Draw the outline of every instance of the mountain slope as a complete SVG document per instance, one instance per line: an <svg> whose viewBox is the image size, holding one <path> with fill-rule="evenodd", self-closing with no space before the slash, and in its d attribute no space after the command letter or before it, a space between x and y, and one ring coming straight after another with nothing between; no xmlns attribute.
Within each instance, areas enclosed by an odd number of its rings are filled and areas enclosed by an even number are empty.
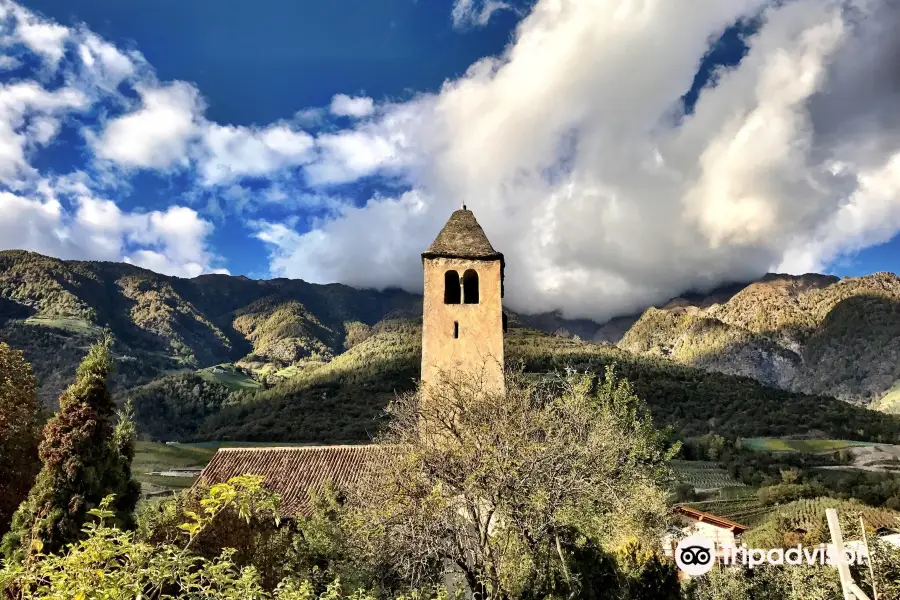
<svg viewBox="0 0 900 600"><path fill-rule="evenodd" d="M51 406L88 346L104 329L112 332L120 368L115 382L119 388L131 387L173 371L197 368L246 358L281 368L313 355L327 360L343 351L348 331L360 325L372 326L391 313L414 314L421 311L421 297L397 290L359 290L341 285L314 285L302 281L282 279L259 281L222 275L206 275L189 280L165 276L127 264L96 262L64 261L24 251L0 251L0 337L25 352L26 358L33 363L41 382L40 396Z"/></svg>
<svg viewBox="0 0 900 600"><path fill-rule="evenodd" d="M375 325L387 318L421 319L422 297L399 290L361 290L338 284L318 285L292 279L255 280L224 275L205 275L191 279L165 276L125 263L65 261L25 251L1 251L0 256L0 338L23 351L36 370L40 383L39 394L44 404L52 408L90 344L106 330L112 334L119 369L112 384L119 391L142 385L159 377L223 363L238 363L273 382L325 364L371 335ZM567 330L588 333L599 326L589 320L571 321L550 313L527 318L550 331Z"/></svg>
<svg viewBox="0 0 900 600"><path fill-rule="evenodd" d="M747 286L725 302L704 307L677 305L647 310L619 342L620 347L636 353L665 356L678 362L720 372L750 376L764 383L800 392L833 395L842 399L866 403L882 398L900 378L900 277L890 273L878 273L862 277L841 279L814 274L799 276L771 275Z"/></svg>
<svg viewBox="0 0 900 600"><path fill-rule="evenodd" d="M607 344L593 344L511 325L505 339L506 361L536 374L574 369L599 373L613 364L619 375L630 379L638 395L645 399L658 426L671 425L680 435L700 435L710 432L740 437L801 435L848 439L900 441L900 418L875 412L828 397L806 395L763 386L752 379L707 372L655 357L636 355ZM204 421L195 433L198 440L246 440L298 442L366 441L378 430L385 407L397 392L414 389L421 359L421 328L416 322L399 320L382 322L367 339L324 366L275 387L246 397Z"/></svg>

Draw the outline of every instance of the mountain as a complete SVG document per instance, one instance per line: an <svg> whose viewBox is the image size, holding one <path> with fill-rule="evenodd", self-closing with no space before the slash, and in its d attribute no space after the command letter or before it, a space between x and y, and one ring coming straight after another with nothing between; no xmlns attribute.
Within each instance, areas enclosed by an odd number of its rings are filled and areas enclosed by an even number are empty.
<svg viewBox="0 0 900 600"><path fill-rule="evenodd" d="M900 277L891 273L876 273L862 277L844 278L814 274L796 276L771 274L746 286L723 302L701 303L675 300L660 308L648 308L621 339L618 346L635 353L662 356L680 363L722 373L749 376L765 384L803 393L831 395L845 400L880 406L882 400L900 379Z"/></svg>
<svg viewBox="0 0 900 600"><path fill-rule="evenodd" d="M804 436L900 443L900 418L862 408L830 397L801 394L764 386L749 378L704 371L657 357L636 355L608 344L596 344L525 328L512 321L505 339L506 362L538 376L567 369L601 374L608 366L630 381L638 395L646 400L657 426L670 426L682 437L713 433L737 437L806 435ZM241 401L226 405L198 423L191 439L311 442L366 441L379 429L388 402L398 393L414 389L421 359L421 326L412 320L389 320L376 325L371 336L318 370L311 370L274 387L245 396Z"/></svg>
<svg viewBox="0 0 900 600"><path fill-rule="evenodd" d="M123 389L171 372L196 369L219 363L246 360L275 370L307 361L326 361L341 353L361 328L372 326L390 314L416 315L421 312L421 297L398 290L359 290L343 285L314 285L299 280L277 279L267 281L221 275L206 275L191 279L165 276L124 263L64 261L24 251L0 251L0 338L21 349L33 364L41 382L40 395L51 406L91 341L106 329L113 334L119 366L115 384Z"/></svg>
<svg viewBox="0 0 900 600"><path fill-rule="evenodd" d="M368 439L378 428L380 415L394 394L414 388L421 358L421 296L397 290L360 290L339 284L319 285L289 279L259 280L221 275L206 275L191 279L164 276L128 264L59 260L23 251L0 252L0 339L24 351L39 378L41 399L51 408L92 341L105 332L112 334L117 368L112 387L118 399L132 398L141 435L157 439L329 441ZM748 285L730 285L706 294L688 294L634 316L617 318L605 324L563 318L560 314L521 315L508 311L509 330L505 339L507 361L535 374L570 368L599 372L613 364L648 402L658 423L690 436L711 432L740 436L779 436L796 434L900 442L900 418L855 407L827 396L832 390L889 389L896 379L898 278L887 273L842 280L820 275L793 277L774 275Z"/></svg>
<svg viewBox="0 0 900 600"><path fill-rule="evenodd" d="M52 407L92 340L107 330L113 334L119 369L113 383L118 390L128 389L167 374L194 370L222 363L237 363L264 380L272 382L327 363L372 334L372 328L385 319L421 319L422 297L395 289L361 290L338 284L320 285L290 279L252 280L242 276L205 275L191 279L164 276L126 263L66 261L24 251L1 251L0 256L0 338L20 349L34 366L40 382L39 396L46 405ZM535 327L549 331L588 331L599 326L591 321L571 321L550 313L522 318Z"/></svg>

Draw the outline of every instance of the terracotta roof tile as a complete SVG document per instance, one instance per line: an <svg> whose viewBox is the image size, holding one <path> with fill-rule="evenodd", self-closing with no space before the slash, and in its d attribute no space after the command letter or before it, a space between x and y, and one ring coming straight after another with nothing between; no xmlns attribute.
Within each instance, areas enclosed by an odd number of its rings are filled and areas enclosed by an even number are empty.
<svg viewBox="0 0 900 600"><path fill-rule="evenodd" d="M386 451L385 447L372 444L361 445L350 445L262 448L220 448L201 473L195 485L212 485L225 482L235 476L250 474L264 477L264 487L281 495L281 514L287 517L299 514L309 515L309 491L323 491L329 482L341 487L357 483L367 471Z"/></svg>
<svg viewBox="0 0 900 600"><path fill-rule="evenodd" d="M707 522L715 526L734 531L736 533L742 533L746 531L747 527L723 517L722 517L696 509L686 505L676 505L673 509L674 512L679 513L702 522Z"/></svg>

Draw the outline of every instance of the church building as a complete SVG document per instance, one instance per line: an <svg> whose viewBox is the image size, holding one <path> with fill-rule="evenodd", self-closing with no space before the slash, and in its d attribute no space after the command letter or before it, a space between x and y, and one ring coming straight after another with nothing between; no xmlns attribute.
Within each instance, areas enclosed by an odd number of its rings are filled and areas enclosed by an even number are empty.
<svg viewBox="0 0 900 600"><path fill-rule="evenodd" d="M484 390L502 392L504 383L503 368L503 335L505 328L505 318L502 308L504 265L503 255L494 249L471 211L463 205L462 209L455 211L429 248L422 255L424 278L422 351L421 379L427 392L428 385L438 384L442 373L466 372L470 377L480 379Z"/></svg>
<svg viewBox="0 0 900 600"><path fill-rule="evenodd" d="M480 381L482 390L500 393L504 388L503 335L506 329L506 317L502 310L504 257L494 249L472 212L464 206L454 212L422 257L424 280L421 377L426 399L429 386L440 385L441 375L463 372L472 380ZM309 493L322 491L330 484L342 487L350 486L361 480L370 466L385 458L384 447L374 444L290 447L220 448L199 476L196 485L211 485L225 482L235 476L249 474L262 476L266 488L281 495L281 516L291 517L297 514L310 514Z"/></svg>

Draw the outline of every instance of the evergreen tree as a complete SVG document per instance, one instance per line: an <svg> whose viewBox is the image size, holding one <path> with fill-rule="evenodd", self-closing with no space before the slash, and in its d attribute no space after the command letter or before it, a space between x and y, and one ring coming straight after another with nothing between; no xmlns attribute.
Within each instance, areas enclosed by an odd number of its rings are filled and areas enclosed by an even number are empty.
<svg viewBox="0 0 900 600"><path fill-rule="evenodd" d="M43 466L30 493L14 516L12 528L3 541L2 550L6 556L16 558L40 549L47 553L56 552L82 536L82 528L90 510L99 506L104 497L111 494L116 498L114 509L116 519L122 527L132 525L138 489L131 479L130 466L134 451L134 425L126 415L117 428L114 424L115 408L107 383L112 365L109 336L91 347L87 356L78 367L74 383L60 396L59 410L44 428L44 437L40 447L40 456Z"/></svg>
<svg viewBox="0 0 900 600"><path fill-rule="evenodd" d="M27 495L40 468L38 456L38 446L40 438L39 416L40 412L36 396L36 382L30 366L24 359L20 351L13 350L5 343L0 343L0 537L6 532L14 512Z"/></svg>

